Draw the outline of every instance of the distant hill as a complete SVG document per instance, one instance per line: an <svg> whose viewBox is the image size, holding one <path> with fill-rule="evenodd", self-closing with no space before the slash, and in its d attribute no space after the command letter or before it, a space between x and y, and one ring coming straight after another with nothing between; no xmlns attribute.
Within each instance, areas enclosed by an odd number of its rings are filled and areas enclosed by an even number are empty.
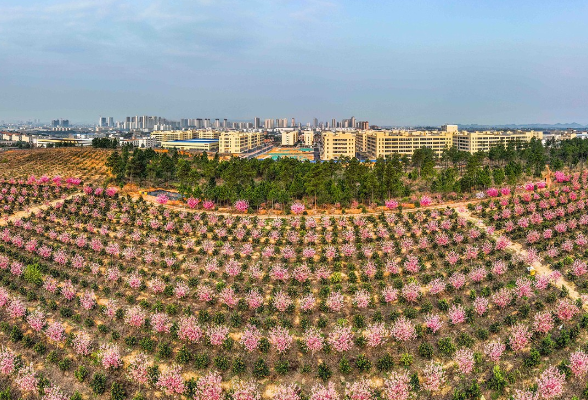
<svg viewBox="0 0 588 400"><path fill-rule="evenodd" d="M526 124L515 124L493 125L466 124L457 124L462 129L489 129L493 128L498 129L566 129L570 128L575 129L579 129L588 128L588 125L584 125L577 123L574 122L570 123L543 124L536 123Z"/></svg>

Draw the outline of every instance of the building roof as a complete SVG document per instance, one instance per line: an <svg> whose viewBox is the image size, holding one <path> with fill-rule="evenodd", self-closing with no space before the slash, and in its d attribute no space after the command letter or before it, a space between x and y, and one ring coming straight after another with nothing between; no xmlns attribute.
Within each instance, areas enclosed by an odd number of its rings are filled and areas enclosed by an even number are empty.
<svg viewBox="0 0 588 400"><path fill-rule="evenodd" d="M186 140L177 140L167 141L165 142L182 143L214 143L219 142L219 139L190 139Z"/></svg>

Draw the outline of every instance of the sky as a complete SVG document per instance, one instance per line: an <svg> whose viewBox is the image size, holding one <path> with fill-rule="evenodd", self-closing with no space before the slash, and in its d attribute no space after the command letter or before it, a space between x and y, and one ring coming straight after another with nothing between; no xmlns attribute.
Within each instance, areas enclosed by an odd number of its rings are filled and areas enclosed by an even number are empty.
<svg viewBox="0 0 588 400"><path fill-rule="evenodd" d="M476 123L483 124L576 122L588 125L588 1L496 0L386 0L159 0L1 0L0 5L0 120L69 118L73 122L97 122L100 116L113 116L117 121L131 115L155 115L170 118L227 118L231 120L250 120L254 118L295 118L301 122L355 117L379 125L439 125L447 123Z"/></svg>

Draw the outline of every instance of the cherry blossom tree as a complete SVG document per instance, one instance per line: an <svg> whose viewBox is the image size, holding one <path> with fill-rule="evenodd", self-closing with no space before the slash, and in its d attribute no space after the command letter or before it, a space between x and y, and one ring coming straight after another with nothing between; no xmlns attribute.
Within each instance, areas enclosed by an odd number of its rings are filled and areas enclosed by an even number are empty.
<svg viewBox="0 0 588 400"><path fill-rule="evenodd" d="M499 360L506 348L506 345L498 340L496 341L492 341L487 343L484 348L485 353L489 358L490 360L494 362L498 362Z"/></svg>
<svg viewBox="0 0 588 400"><path fill-rule="evenodd" d="M455 361L457 365L458 370L463 374L467 374L471 373L474 367L475 362L474 361L474 352L470 349L462 348L457 351L455 355Z"/></svg>
<svg viewBox="0 0 588 400"><path fill-rule="evenodd" d="M308 400L340 400L340 397L335 388L334 384L330 381L326 386L319 384L315 385L311 390L311 394Z"/></svg>
<svg viewBox="0 0 588 400"><path fill-rule="evenodd" d="M102 345L100 350L102 366L106 369L116 369L122 366L122 361L119 350L117 345L112 343L108 343L103 345Z"/></svg>
<svg viewBox="0 0 588 400"><path fill-rule="evenodd" d="M350 400L375 400L376 398L374 393L371 387L371 382L365 378L354 382L347 385L345 391L345 397Z"/></svg>
<svg viewBox="0 0 588 400"><path fill-rule="evenodd" d="M22 367L18 372L18 374L15 379L15 382L20 391L27 393L32 393L38 391L38 386L39 380L36 376L32 363L27 366Z"/></svg>
<svg viewBox="0 0 588 400"><path fill-rule="evenodd" d="M588 371L588 354L587 354L581 350L578 350L570 355L570 361L569 365L572 372L576 378L580 378L584 376Z"/></svg>
<svg viewBox="0 0 588 400"><path fill-rule="evenodd" d="M269 333L269 340L273 347L274 346L279 353L283 353L287 351L291 346L293 341L293 337L285 327L278 326L271 329Z"/></svg>
<svg viewBox="0 0 588 400"><path fill-rule="evenodd" d="M142 353L138 353L132 360L129 365L127 369L127 374L130 380L137 383L142 386L148 385L149 381L149 365L147 356Z"/></svg>
<svg viewBox="0 0 588 400"><path fill-rule="evenodd" d="M394 323L391 329L391 334L396 340L401 341L405 341L414 340L416 337L416 330L414 325L405 317L401 315Z"/></svg>
<svg viewBox="0 0 588 400"><path fill-rule="evenodd" d="M541 398L547 400L560 397L563 394L565 382L565 374L561 372L554 366L550 366L545 370L543 372L537 380L537 391Z"/></svg>
<svg viewBox="0 0 588 400"><path fill-rule="evenodd" d="M383 395L384 399L389 400L408 400L410 397L410 378L409 373L406 369L400 372L394 371L390 374L388 378L384 380L384 384Z"/></svg>
<svg viewBox="0 0 588 400"><path fill-rule="evenodd" d="M445 373L441 364L440 364L433 361L426 365L423 371L423 388L428 391L433 392L439 391L445 383Z"/></svg>
<svg viewBox="0 0 588 400"><path fill-rule="evenodd" d="M3 375L9 375L13 373L15 369L16 355L10 349L3 347L0 353L0 373Z"/></svg>
<svg viewBox="0 0 588 400"><path fill-rule="evenodd" d="M160 388L165 394L169 396L180 395L184 393L186 389L185 385L184 380L181 374L181 367L174 364L169 367L161 373L157 381L156 386Z"/></svg>
<svg viewBox="0 0 588 400"><path fill-rule="evenodd" d="M258 390L258 386L253 380L245 381L239 380L233 387L233 400L261 400L261 396Z"/></svg>
<svg viewBox="0 0 588 400"><path fill-rule="evenodd" d="M196 382L196 387L194 395L194 400L221 400L223 399L222 378L218 372L212 371L205 375L198 378Z"/></svg>
<svg viewBox="0 0 588 400"><path fill-rule="evenodd" d="M352 348L354 336L351 328L347 326L342 326L338 325L331 330L328 335L327 340L329 344L335 351L340 352L344 352L348 351Z"/></svg>

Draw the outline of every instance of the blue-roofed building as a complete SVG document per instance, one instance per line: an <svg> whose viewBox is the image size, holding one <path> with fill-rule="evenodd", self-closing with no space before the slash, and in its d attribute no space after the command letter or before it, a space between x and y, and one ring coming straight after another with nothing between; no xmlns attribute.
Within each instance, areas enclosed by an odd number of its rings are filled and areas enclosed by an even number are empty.
<svg viewBox="0 0 588 400"><path fill-rule="evenodd" d="M162 148L170 149L174 148L179 150L190 151L194 151L212 153L218 152L219 146L219 139L190 139L187 140L162 141L161 144Z"/></svg>

